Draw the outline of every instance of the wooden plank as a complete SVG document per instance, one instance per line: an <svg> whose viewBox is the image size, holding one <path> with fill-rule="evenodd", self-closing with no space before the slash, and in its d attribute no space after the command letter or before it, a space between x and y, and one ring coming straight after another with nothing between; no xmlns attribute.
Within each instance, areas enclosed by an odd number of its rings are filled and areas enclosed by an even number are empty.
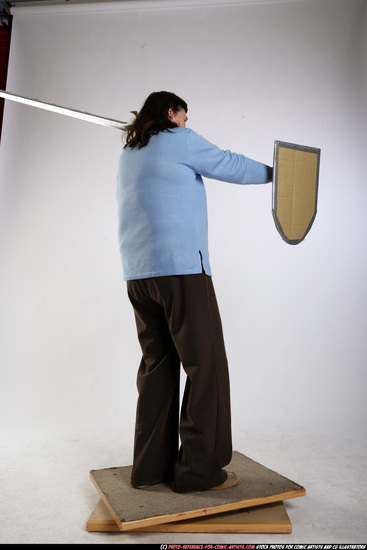
<svg viewBox="0 0 367 550"><path fill-rule="evenodd" d="M227 467L228 471L235 471L240 480L237 486L221 491L205 491L194 493L175 493L169 485L164 483L152 486L144 490L133 489L130 484L131 466L110 468L101 470L92 470L89 475L101 498L119 529L124 531L132 530L205 516L269 504L305 495L305 490L302 486L267 468L238 452L233 452L231 463Z"/></svg>
<svg viewBox="0 0 367 550"><path fill-rule="evenodd" d="M193 518L193 519L142 527L128 532L168 532L191 533L292 533L292 525L283 502L277 502L270 504L242 510L229 512L222 514L215 514L205 518ZM94 532L122 532L116 523L101 499L88 520L86 525L87 531Z"/></svg>

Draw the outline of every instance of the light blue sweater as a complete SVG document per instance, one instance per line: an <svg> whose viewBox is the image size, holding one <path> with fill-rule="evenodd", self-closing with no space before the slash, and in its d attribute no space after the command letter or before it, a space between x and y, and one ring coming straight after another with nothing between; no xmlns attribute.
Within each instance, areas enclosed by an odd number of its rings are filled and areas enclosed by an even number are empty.
<svg viewBox="0 0 367 550"><path fill-rule="evenodd" d="M119 159L117 182L118 224L118 237L123 269L124 280L129 280L172 275L196 274L201 273L203 267L206 275L211 275L208 246L208 227L206 194L202 176L231 183L246 184L268 183L269 179L267 166L242 155L220 149L190 129L178 127L169 131L165 131L151 137L149 144L140 149L124 148Z"/></svg>

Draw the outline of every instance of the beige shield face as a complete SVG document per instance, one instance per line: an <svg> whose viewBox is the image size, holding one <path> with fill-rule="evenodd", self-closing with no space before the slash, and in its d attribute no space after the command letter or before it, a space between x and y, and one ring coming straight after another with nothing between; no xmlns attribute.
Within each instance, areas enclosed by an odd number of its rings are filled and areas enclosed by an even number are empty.
<svg viewBox="0 0 367 550"><path fill-rule="evenodd" d="M301 242L310 230L317 212L317 202L320 156L320 149L293 144L279 141L275 141L274 146L273 206L273 217L279 233L288 244L297 244Z"/></svg>

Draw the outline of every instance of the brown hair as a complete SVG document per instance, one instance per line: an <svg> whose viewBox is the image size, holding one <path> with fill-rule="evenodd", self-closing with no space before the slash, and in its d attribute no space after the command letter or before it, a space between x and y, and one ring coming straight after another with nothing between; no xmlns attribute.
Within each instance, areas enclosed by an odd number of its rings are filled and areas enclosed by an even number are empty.
<svg viewBox="0 0 367 550"><path fill-rule="evenodd" d="M187 103L175 94L164 91L154 92L148 96L132 124L127 126L124 135L126 142L125 147L129 147L133 149L136 147L141 148L148 144L151 136L157 134L162 131L177 127L177 124L172 121L168 118L168 110L171 109L175 114L181 109L188 110Z"/></svg>

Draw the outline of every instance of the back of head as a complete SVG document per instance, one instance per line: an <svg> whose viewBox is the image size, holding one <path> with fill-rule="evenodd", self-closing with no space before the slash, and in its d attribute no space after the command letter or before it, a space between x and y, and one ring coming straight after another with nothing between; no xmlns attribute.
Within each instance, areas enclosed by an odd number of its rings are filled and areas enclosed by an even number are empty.
<svg viewBox="0 0 367 550"><path fill-rule="evenodd" d="M141 148L148 144L151 136L157 134L162 131L177 127L177 124L168 118L168 112L170 108L176 114L180 109L184 109L186 113L188 109L186 102L173 93L164 91L151 93L145 101L140 111L131 125L127 126L126 135L126 142L125 147L129 147L133 149L136 147Z"/></svg>

